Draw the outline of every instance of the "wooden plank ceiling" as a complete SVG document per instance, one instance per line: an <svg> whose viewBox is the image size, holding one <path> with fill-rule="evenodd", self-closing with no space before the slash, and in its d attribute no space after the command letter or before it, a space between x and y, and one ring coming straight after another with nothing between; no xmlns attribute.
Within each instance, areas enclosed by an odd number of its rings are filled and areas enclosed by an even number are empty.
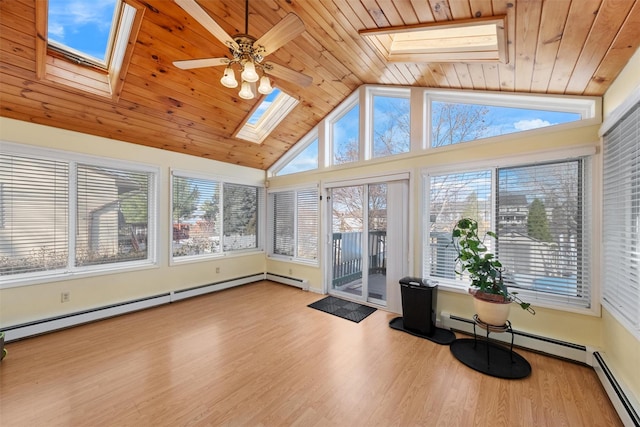
<svg viewBox="0 0 640 427"><path fill-rule="evenodd" d="M180 7L170 0L140 0L144 14L118 99L93 96L36 76L36 4L44 0L0 0L0 110L2 116L266 170L346 97L362 84L379 84L517 92L602 96L640 44L640 0L349 0L252 0L249 7L249 33L258 38L290 12L296 13L305 24L305 32L269 56L269 60L289 67L313 77L312 86L302 88L282 80L272 79L277 86L301 101L290 115L260 145L234 138L233 134L260 99L244 100L238 97L238 90L225 88L219 82L224 67L180 70L171 63L176 60L224 56L229 51ZM502 15L507 15L509 60L508 64L456 63L386 63L381 52L359 35L358 30ZM244 0L198 0L228 34L244 33Z"/></svg>

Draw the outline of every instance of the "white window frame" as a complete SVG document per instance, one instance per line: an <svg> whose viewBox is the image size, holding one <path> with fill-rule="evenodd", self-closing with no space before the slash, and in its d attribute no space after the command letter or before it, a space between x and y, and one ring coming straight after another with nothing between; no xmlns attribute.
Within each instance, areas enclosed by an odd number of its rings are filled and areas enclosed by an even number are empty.
<svg viewBox="0 0 640 427"><path fill-rule="evenodd" d="M169 240L169 265L177 265L198 262L203 262L228 257L245 256L249 254L264 253L265 227L265 214L266 206L265 189L263 183L254 181L244 180L232 177L211 174L207 174L181 169L171 169L170 176L169 204L168 208L169 222L167 231L171 237ZM178 176L186 178L214 181L220 185L220 237L221 251L217 253L193 255L174 257L173 252L173 176ZM223 245L224 223L224 184L234 184L250 186L258 188L258 196L261 200L261 210L259 205L258 217L257 247L249 249L225 251Z"/></svg>
<svg viewBox="0 0 640 427"><path fill-rule="evenodd" d="M161 172L160 167L118 159L98 157L53 149L36 147L2 141L0 141L1 150L6 154L66 162L69 164L69 180L67 189L69 197L69 209L68 266L63 270L21 274L13 276L0 276L0 289L16 287L86 277L152 268L157 268L158 217L159 181ZM77 164L82 164L113 169L128 170L134 172L149 173L147 241L147 258L143 260L138 260L78 267L74 267L76 230L76 205L77 201L75 172Z"/></svg>
<svg viewBox="0 0 640 427"><path fill-rule="evenodd" d="M473 172L484 170L492 170L493 181L491 199L492 216L491 221L491 229L495 230L495 170L502 168L535 165L539 163L558 162L573 160L584 157L594 165L593 157L596 153L596 146L587 145L532 154L525 157L521 156L507 157L490 161L482 161L421 169L421 220L419 226L422 238L420 249L421 270L426 276L428 267L424 265L429 235L429 230L425 228L430 216L428 194L430 177L434 175L440 175ZM599 258L599 254L596 250L592 250L588 259L582 261L591 265L590 278L590 307L586 308L564 305L560 303L544 301L536 301L532 305L565 311L596 316L600 316L600 309L598 279L601 268L593 261ZM585 185L584 196L591 199L590 211L585 213L590 215L589 228L586 232L590 235L592 242L597 235L598 209L596 204L598 200L594 191L594 185ZM445 290L460 293L467 293L469 283L458 280L449 280L438 277L439 287ZM523 289L516 289L523 300L533 299L536 293ZM595 167L591 167L590 183L599 181L599 174Z"/></svg>
<svg viewBox="0 0 640 427"><path fill-rule="evenodd" d="M272 233L268 233L267 243L268 247L267 251L267 257L271 259L291 262L306 265L315 266L319 266L321 251L321 239L320 230L321 212L322 206L320 202L321 191L319 183L311 183L305 185L282 187L266 191L268 196L275 193L280 193L293 192L295 208L294 217L294 255L292 256L277 254L273 252L274 243ZM318 205L317 230L318 246L315 260L297 257L298 251L297 238L298 234L297 221L298 212L297 197L299 191L317 190L318 200ZM270 197L267 197L267 221L268 223L267 230L271 231L273 228L273 208Z"/></svg>

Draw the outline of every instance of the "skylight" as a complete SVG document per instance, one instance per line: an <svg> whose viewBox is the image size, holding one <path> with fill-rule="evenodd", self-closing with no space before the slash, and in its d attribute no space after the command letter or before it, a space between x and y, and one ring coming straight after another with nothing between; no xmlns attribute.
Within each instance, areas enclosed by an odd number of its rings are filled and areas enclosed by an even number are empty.
<svg viewBox="0 0 640 427"><path fill-rule="evenodd" d="M106 97L115 100L119 97L141 23L145 5L134 0L49 0L36 2L36 29L39 34L46 34L47 37L36 37L36 73L37 77L82 93Z"/></svg>
<svg viewBox="0 0 640 427"><path fill-rule="evenodd" d="M112 46L117 33L119 13L122 4L120 0L81 1L77 0L71 3L67 0L49 0L48 27L47 33L50 46L54 48L82 59L106 69L110 59Z"/></svg>
<svg viewBox="0 0 640 427"><path fill-rule="evenodd" d="M467 20L443 22L365 30L359 32L375 46L385 57L390 62L500 62L504 63L508 62L505 32L506 21L504 17L490 17Z"/></svg>
<svg viewBox="0 0 640 427"><path fill-rule="evenodd" d="M236 133L235 137L256 143L261 143L289 113L298 103L299 101L279 89L274 88L273 92L264 98L256 107L246 121Z"/></svg>

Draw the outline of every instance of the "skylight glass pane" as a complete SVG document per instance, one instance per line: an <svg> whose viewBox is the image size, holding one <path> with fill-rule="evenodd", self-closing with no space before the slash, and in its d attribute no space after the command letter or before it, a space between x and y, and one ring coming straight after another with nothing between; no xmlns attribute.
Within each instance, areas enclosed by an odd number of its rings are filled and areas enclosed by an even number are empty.
<svg viewBox="0 0 640 427"><path fill-rule="evenodd" d="M259 106L254 112L247 122L247 123L252 125L256 125L266 112L276 98L281 92L279 89L275 88L272 92L263 99Z"/></svg>
<svg viewBox="0 0 640 427"><path fill-rule="evenodd" d="M477 104L452 103L433 101L431 105L431 147L438 147L485 138L514 133L582 120L581 114L572 112L565 112L505 107Z"/></svg>
<svg viewBox="0 0 640 427"><path fill-rule="evenodd" d="M68 48L72 52L85 56L103 63L107 61L107 52L110 45L110 38L116 34L112 29L114 25L114 18L119 0L75 0L71 2L67 0L49 0L48 27L48 40L64 48Z"/></svg>
<svg viewBox="0 0 640 427"><path fill-rule="evenodd" d="M353 107L333 124L332 140L333 146L333 164L335 165L359 161L359 103Z"/></svg>
<svg viewBox="0 0 640 427"><path fill-rule="evenodd" d="M314 170L318 168L318 140L317 138L308 146L291 161L278 172L277 175L284 175L311 170Z"/></svg>
<svg viewBox="0 0 640 427"><path fill-rule="evenodd" d="M377 158L409 152L410 148L410 105L409 98L405 98L381 96L373 96L373 157Z"/></svg>

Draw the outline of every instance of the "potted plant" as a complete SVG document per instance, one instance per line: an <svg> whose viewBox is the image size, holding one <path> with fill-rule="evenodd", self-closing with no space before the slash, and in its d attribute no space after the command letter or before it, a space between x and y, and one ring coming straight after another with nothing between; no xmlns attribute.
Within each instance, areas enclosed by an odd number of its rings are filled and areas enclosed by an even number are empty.
<svg viewBox="0 0 640 427"><path fill-rule="evenodd" d="M508 318L511 303L516 302L522 308L535 315L534 308L517 297L515 292L510 292L504 282L502 276L503 268L499 260L489 252L483 240L488 236L497 239L495 232L489 231L481 238L478 232L478 222L470 218L463 218L457 222L452 231L452 243L457 252L455 271L459 276L467 272L471 279L471 286L469 291L474 297L474 305L479 319L486 324L498 326L503 326Z"/></svg>

